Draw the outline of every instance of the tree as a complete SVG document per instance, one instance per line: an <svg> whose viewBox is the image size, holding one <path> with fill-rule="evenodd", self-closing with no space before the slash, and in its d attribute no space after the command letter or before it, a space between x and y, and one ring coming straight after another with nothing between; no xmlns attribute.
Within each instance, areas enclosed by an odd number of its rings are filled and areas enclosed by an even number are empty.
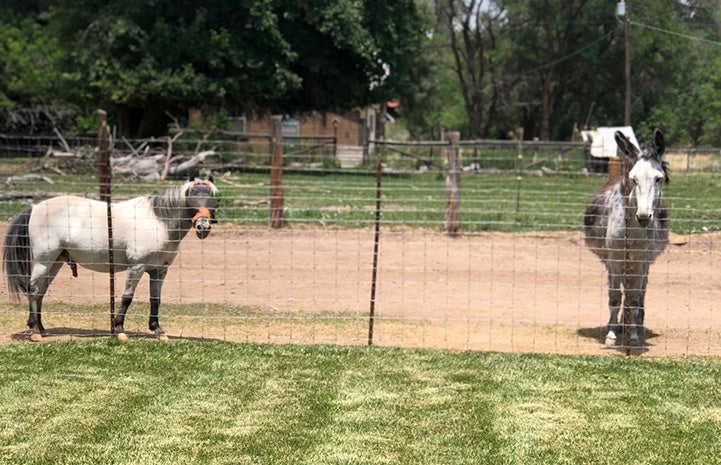
<svg viewBox="0 0 721 465"><path fill-rule="evenodd" d="M503 2L476 0L439 0L439 14L446 27L446 31L453 58L453 68L457 77L468 120L468 138L488 137L493 118L496 113L500 95L496 73L497 64L493 59L493 53L496 47L496 36L506 12Z"/></svg>
<svg viewBox="0 0 721 465"><path fill-rule="evenodd" d="M575 127L622 124L624 103L624 24L614 16L616 0L542 0L530 2L526 0L424 0L434 6L436 22L446 27L432 29L433 35L424 49L425 59L432 59L416 81L417 97L407 99L411 111L419 107L453 129L462 129L468 138L475 134L503 137L518 126L523 127L525 138L570 139ZM655 127L667 127L670 140L706 143L720 132L711 129L718 113L714 102L721 101L721 90L717 90L716 79L721 48L715 44L721 34L717 0L632 0L632 119L637 131L646 132ZM458 121L456 106L457 96L462 96L463 121ZM712 42L700 42L689 37L707 38ZM452 80L445 69L448 65L453 69ZM410 119L423 121L414 115Z"/></svg>
<svg viewBox="0 0 721 465"><path fill-rule="evenodd" d="M583 125L593 108L596 112L605 110L606 105L615 106L617 102L615 89L619 83L623 86L623 44L618 45L615 40L622 32L613 16L613 4L604 0L575 0L526 2L521 0L509 0L509 22L503 36L515 46L514 54L508 57L510 61L509 69L519 78L517 89L524 112L522 117L526 135L546 140L570 137L574 125Z"/></svg>
<svg viewBox="0 0 721 465"><path fill-rule="evenodd" d="M56 96L58 82L57 63L61 50L53 39L45 36L40 25L33 21L28 15L11 9L11 5L2 5L6 8L0 20L0 128L5 131L21 131L27 133L50 130L54 124L59 124L61 120L67 117L67 113L62 110L62 106L53 106Z"/></svg>
<svg viewBox="0 0 721 465"><path fill-rule="evenodd" d="M341 110L379 101L397 92L418 48L420 17L411 0L384 1L334 0L305 1L301 0L211 0L200 3L189 0L59 0L52 3L47 15L49 27L70 52L65 63L68 88L77 90L67 98L75 98L89 106L105 105L117 117L121 135L142 136L163 132L164 112L182 112L190 107L213 108L236 105L249 109L283 112Z"/></svg>
<svg viewBox="0 0 721 465"><path fill-rule="evenodd" d="M638 22L644 26L637 26L633 31L645 53L633 57L648 70L638 76L639 86L652 90L638 100L648 109L639 124L647 134L653 127L663 127L677 144L690 145L721 145L721 90L721 44L717 41L721 33L720 14L717 2L710 0L697 0L658 5L658 10L647 8L638 10Z"/></svg>

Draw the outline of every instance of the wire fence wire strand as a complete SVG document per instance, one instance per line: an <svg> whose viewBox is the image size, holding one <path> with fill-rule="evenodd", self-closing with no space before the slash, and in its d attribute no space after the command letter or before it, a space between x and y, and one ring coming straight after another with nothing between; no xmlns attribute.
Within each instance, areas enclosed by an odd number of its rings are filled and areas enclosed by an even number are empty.
<svg viewBox="0 0 721 465"><path fill-rule="evenodd" d="M457 237L444 235L447 167L431 167L393 151L381 152L382 188L378 196L377 162L347 170L317 164L319 155L304 154L284 165L284 228L269 228L270 156L266 139L264 151L249 156L233 149L223 155L233 170L211 163L198 169L211 169L219 192L218 224L203 242L192 234L186 237L164 283L160 321L171 337L218 339L239 342L366 345L369 341L369 289L376 271L372 345L451 349L625 355L623 344L604 350L608 310L607 279L603 264L585 247L582 229L584 204L606 178L584 172L584 153L575 149L523 146L522 182L518 183L518 145L477 145L480 168L473 167L473 146L460 143L462 193ZM672 235L670 245L651 267L646 304L644 356L721 355L721 318L717 317L721 291L718 266L721 250L721 183L712 173L685 174L685 151L673 172L674 182L663 191L670 208ZM77 277L64 265L44 298L43 319L50 340L109 334L107 320L108 278L79 266ZM5 187L0 194L0 233L4 236L10 222L28 203L62 193L97 197L97 169L72 171L63 165L39 173L50 180L23 177L42 162L23 153L0 159L0 178ZM0 284L0 342L26 341L27 302L10 300L4 275ZM158 194L179 180L146 180L127 176L113 178L113 201ZM126 319L125 330L132 337L147 337L149 289L144 275ZM424 159L442 162L445 145L401 148ZM382 220L375 266L369 258L379 213ZM717 155L703 154L705 166L721 166ZM198 143L180 140L173 147L194 150ZM118 270L117 279L124 280L126 273ZM77 142L66 136L72 150Z"/></svg>

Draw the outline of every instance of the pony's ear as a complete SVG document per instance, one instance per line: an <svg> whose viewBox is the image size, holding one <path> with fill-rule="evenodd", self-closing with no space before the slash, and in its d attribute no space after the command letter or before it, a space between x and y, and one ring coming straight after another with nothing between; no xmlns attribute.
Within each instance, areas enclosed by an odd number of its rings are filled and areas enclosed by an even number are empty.
<svg viewBox="0 0 721 465"><path fill-rule="evenodd" d="M665 141L664 136L660 129L656 128L653 133L653 147L660 158L665 152Z"/></svg>
<svg viewBox="0 0 721 465"><path fill-rule="evenodd" d="M620 151L625 155L629 157L635 161L638 157L639 152L636 146L620 131L616 131L614 135L617 146Z"/></svg>

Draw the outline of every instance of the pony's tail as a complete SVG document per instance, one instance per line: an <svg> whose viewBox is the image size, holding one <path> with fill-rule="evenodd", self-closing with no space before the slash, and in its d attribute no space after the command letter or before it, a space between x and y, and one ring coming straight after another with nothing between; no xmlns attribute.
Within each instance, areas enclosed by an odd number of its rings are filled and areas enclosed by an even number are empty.
<svg viewBox="0 0 721 465"><path fill-rule="evenodd" d="M3 266L8 285L8 290L11 297L16 299L22 294L27 294L30 280L32 261L32 255L30 247L29 232L29 222L32 210L32 206L28 206L12 221L6 233L3 251Z"/></svg>

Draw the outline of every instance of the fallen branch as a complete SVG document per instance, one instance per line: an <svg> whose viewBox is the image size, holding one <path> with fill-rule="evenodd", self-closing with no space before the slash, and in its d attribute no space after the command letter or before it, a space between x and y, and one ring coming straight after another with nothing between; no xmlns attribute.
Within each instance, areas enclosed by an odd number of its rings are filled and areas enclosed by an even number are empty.
<svg viewBox="0 0 721 465"><path fill-rule="evenodd" d="M15 193L17 194L10 193L5 194L0 194L0 202L12 201L19 200L33 200L39 197L33 194Z"/></svg>
<svg viewBox="0 0 721 465"><path fill-rule="evenodd" d="M168 137L168 145L163 170L160 176L160 179L165 180L170 170L170 166L172 162L178 159L172 157L173 151L173 144L184 134L181 128L172 138ZM177 119L176 122L177 125Z"/></svg>
<svg viewBox="0 0 721 465"><path fill-rule="evenodd" d="M57 127L53 126L53 130L58 137L66 153L67 152L72 152L72 150L70 149L69 145L63 136L57 128Z"/></svg>
<svg viewBox="0 0 721 465"><path fill-rule="evenodd" d="M207 157L219 155L213 150L207 150L199 153L195 155L188 160L177 165L169 168L169 173L174 175L182 173L204 162Z"/></svg>
<svg viewBox="0 0 721 465"><path fill-rule="evenodd" d="M9 177L5 179L4 183L6 186L10 186L16 183L24 183L37 182L42 181L50 184L54 184L53 180L45 176L31 173L31 174L18 175L14 175Z"/></svg>

